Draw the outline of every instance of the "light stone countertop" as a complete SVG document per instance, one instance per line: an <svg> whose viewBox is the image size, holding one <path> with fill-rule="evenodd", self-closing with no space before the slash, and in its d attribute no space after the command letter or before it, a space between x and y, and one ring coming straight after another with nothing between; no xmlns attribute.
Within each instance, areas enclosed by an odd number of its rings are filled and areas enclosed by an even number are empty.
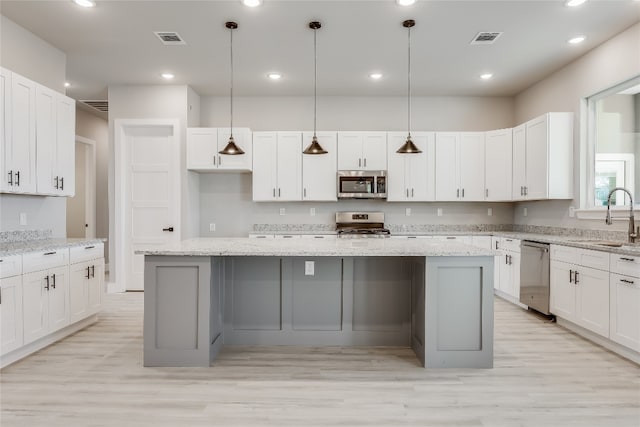
<svg viewBox="0 0 640 427"><path fill-rule="evenodd" d="M154 255L199 256L353 256L495 256L496 252L489 249L479 248L458 243L427 240L412 240L381 238L310 240L304 239L263 239L241 238L197 238L183 241L174 245L137 250L135 254Z"/></svg>
<svg viewBox="0 0 640 427"><path fill-rule="evenodd" d="M23 254L24 253L41 251L96 244L103 244L107 239L94 238L96 239L68 238L57 238L55 239L44 239L17 241L13 242L0 243L0 257Z"/></svg>

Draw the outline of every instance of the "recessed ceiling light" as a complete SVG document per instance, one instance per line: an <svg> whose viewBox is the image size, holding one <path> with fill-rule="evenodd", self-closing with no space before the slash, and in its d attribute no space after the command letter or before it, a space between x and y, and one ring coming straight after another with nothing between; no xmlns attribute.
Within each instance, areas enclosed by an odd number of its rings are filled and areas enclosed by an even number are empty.
<svg viewBox="0 0 640 427"><path fill-rule="evenodd" d="M245 6L250 7L256 7L261 5L262 4L262 0L242 0L242 2Z"/></svg>
<svg viewBox="0 0 640 427"><path fill-rule="evenodd" d="M368 76L372 79L377 80L382 78L383 76L383 74L379 73L372 73Z"/></svg>
<svg viewBox="0 0 640 427"><path fill-rule="evenodd" d="M65 82L64 85L64 87L68 87L67 88L71 86L71 83L67 82Z"/></svg>
<svg viewBox="0 0 640 427"><path fill-rule="evenodd" d="M493 76L493 74L491 73L485 73L480 75L480 78L484 80L488 80L492 78Z"/></svg>
<svg viewBox="0 0 640 427"><path fill-rule="evenodd" d="M82 7L89 8L94 7L96 6L96 2L93 0L72 0L74 3Z"/></svg>
<svg viewBox="0 0 640 427"><path fill-rule="evenodd" d="M585 40L585 36L577 36L568 40L568 43L573 44L578 44L584 41Z"/></svg>
<svg viewBox="0 0 640 427"><path fill-rule="evenodd" d="M174 78L175 76L174 74L170 73L163 73L162 72L161 77L167 80L170 80Z"/></svg>
<svg viewBox="0 0 640 427"><path fill-rule="evenodd" d="M575 7L580 5L586 2L588 0L568 0L565 2L565 6L570 7Z"/></svg>
<svg viewBox="0 0 640 427"><path fill-rule="evenodd" d="M403 6L409 6L415 3L417 1L415 0L396 0L397 4Z"/></svg>
<svg viewBox="0 0 640 427"><path fill-rule="evenodd" d="M274 72L272 73L270 73L266 76L269 76L267 77L273 80L278 80L282 78L282 74Z"/></svg>

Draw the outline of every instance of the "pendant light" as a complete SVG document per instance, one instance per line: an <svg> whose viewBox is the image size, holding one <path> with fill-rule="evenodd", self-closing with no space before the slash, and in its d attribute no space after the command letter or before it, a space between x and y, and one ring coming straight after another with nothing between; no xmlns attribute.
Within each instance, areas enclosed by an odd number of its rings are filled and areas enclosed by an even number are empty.
<svg viewBox="0 0 640 427"><path fill-rule="evenodd" d="M316 34L317 29L321 28L321 23L317 21L313 21L309 23L309 28L314 29L314 124L312 141L310 145L303 151L303 154L310 154L314 155L319 154L325 154L328 152L322 148L317 139L316 133L317 101L317 57Z"/></svg>
<svg viewBox="0 0 640 427"><path fill-rule="evenodd" d="M233 30L238 28L238 23L231 21L225 23L226 28L230 29L230 136L227 144L223 150L219 151L219 154L228 155L241 155L246 153L242 149L235 144L233 136Z"/></svg>
<svg viewBox="0 0 640 427"><path fill-rule="evenodd" d="M405 143L395 152L403 154L414 154L423 152L413 143L411 136L411 68L411 28L416 25L414 20L404 20L402 26L408 29L408 135Z"/></svg>

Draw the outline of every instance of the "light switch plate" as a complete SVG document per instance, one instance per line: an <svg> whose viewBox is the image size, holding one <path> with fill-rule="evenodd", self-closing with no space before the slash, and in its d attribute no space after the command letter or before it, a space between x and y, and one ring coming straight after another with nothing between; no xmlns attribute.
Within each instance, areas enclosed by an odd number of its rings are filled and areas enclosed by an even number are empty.
<svg viewBox="0 0 640 427"><path fill-rule="evenodd" d="M285 214L285 208L280 208L279 213L282 216L286 215Z"/></svg>
<svg viewBox="0 0 640 427"><path fill-rule="evenodd" d="M214 223L210 223L209 226L209 231L211 232L215 232L216 230L216 224Z"/></svg>
<svg viewBox="0 0 640 427"><path fill-rule="evenodd" d="M305 275L309 276L313 276L314 275L315 263L314 261L305 261Z"/></svg>
<svg viewBox="0 0 640 427"><path fill-rule="evenodd" d="M316 215L316 211L315 208L310 208L310 216L314 216Z"/></svg>
<svg viewBox="0 0 640 427"><path fill-rule="evenodd" d="M19 218L19 224L22 225L27 225L27 214L25 213L20 213Z"/></svg>
<svg viewBox="0 0 640 427"><path fill-rule="evenodd" d="M441 208L437 208L437 216L439 217L443 216L443 209Z"/></svg>
<svg viewBox="0 0 640 427"><path fill-rule="evenodd" d="M489 216L493 216L493 210L492 208L488 208L487 211L487 215Z"/></svg>
<svg viewBox="0 0 640 427"><path fill-rule="evenodd" d="M406 208L405 211L405 215L407 216L411 216L411 208Z"/></svg>
<svg viewBox="0 0 640 427"><path fill-rule="evenodd" d="M575 217L575 207L571 206L569 207L569 211L568 213L569 217Z"/></svg>

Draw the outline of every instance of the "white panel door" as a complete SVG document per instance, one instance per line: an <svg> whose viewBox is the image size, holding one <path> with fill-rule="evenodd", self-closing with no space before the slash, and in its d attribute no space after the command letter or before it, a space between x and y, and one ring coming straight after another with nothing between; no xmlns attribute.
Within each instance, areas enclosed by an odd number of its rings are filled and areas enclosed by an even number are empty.
<svg viewBox="0 0 640 427"><path fill-rule="evenodd" d="M49 270L49 276L48 309L49 320L48 321L48 332L51 333L63 328L69 324L69 269L67 265Z"/></svg>
<svg viewBox="0 0 640 427"><path fill-rule="evenodd" d="M5 354L23 345L23 311L22 276L7 277L9 278L0 279L0 295L1 299L0 306L0 354Z"/></svg>
<svg viewBox="0 0 640 427"><path fill-rule="evenodd" d="M512 199L513 165L512 129L502 129L485 133L485 200L492 201L506 201Z"/></svg>
<svg viewBox="0 0 640 427"><path fill-rule="evenodd" d="M571 321L575 321L576 305L576 286L572 281L573 274L570 274L574 268L571 264L556 261L552 259L550 262L550 312L558 316Z"/></svg>
<svg viewBox="0 0 640 427"><path fill-rule="evenodd" d="M459 133L443 132L436 132L435 139L436 162L435 166L436 170L436 186L435 195L437 201L456 201L460 199L459 170L458 156L459 140L460 136Z"/></svg>
<svg viewBox="0 0 640 427"><path fill-rule="evenodd" d="M122 138L121 147L125 152L124 160L125 164L124 189L125 198L124 217L124 236L125 250L123 260L126 274L124 278L117 277L118 281L123 280L126 290L143 290L144 256L135 254L136 249L163 245L180 241L179 218L180 201L179 148L178 126L165 124L149 125L124 124L121 128Z"/></svg>
<svg viewBox="0 0 640 427"><path fill-rule="evenodd" d="M387 170L387 132L366 132L362 134L362 169L367 170Z"/></svg>
<svg viewBox="0 0 640 427"><path fill-rule="evenodd" d="M408 166L409 162L408 155L396 153L396 150L403 144L406 139L406 133L394 132L388 132L387 159L388 159L387 176L387 201L405 201L409 200L406 181L409 175Z"/></svg>
<svg viewBox="0 0 640 427"><path fill-rule="evenodd" d="M218 156L218 133L217 128L187 128L187 169L200 170L210 170L217 168Z"/></svg>
<svg viewBox="0 0 640 427"><path fill-rule="evenodd" d="M230 170L251 171L252 165L252 148L251 131L247 128L233 128L233 135L235 144L244 151L244 154L234 155L230 155L218 154L218 168L221 169ZM218 151L223 150L229 141L230 133L230 128L218 128Z"/></svg>
<svg viewBox="0 0 640 427"><path fill-rule="evenodd" d="M253 132L253 147L254 151L252 180L253 188L253 201L271 201L276 200L277 194L277 177L278 173L277 169L278 165L277 160L278 155L277 132Z"/></svg>
<svg viewBox="0 0 640 427"><path fill-rule="evenodd" d="M12 191L9 181L8 176L11 165L10 161L11 157L11 137L12 133L11 128L12 121L11 114L11 71L0 67L0 192Z"/></svg>
<svg viewBox="0 0 640 427"><path fill-rule="evenodd" d="M338 163L337 170L360 170L364 169L363 162L363 132L338 132L337 138L338 138L338 157L337 161Z"/></svg>
<svg viewBox="0 0 640 427"><path fill-rule="evenodd" d="M56 124L57 96L56 92L38 84L36 88L36 113L37 117L36 126L37 170L37 191L41 194L57 194L59 186L59 177L56 173L57 150L56 145L56 137L57 133Z"/></svg>
<svg viewBox="0 0 640 427"><path fill-rule="evenodd" d="M47 281L48 272L44 271L40 271L23 275L23 321L24 343L25 345L47 334L48 330L48 321L49 317L48 310L48 294L50 287Z"/></svg>
<svg viewBox="0 0 640 427"><path fill-rule="evenodd" d="M12 133L9 142L11 155L10 162L11 166L9 172L13 172L11 191L22 193L36 193L36 114L35 101L36 83L12 72L11 87L11 116L12 120L11 129Z"/></svg>
<svg viewBox="0 0 640 427"><path fill-rule="evenodd" d="M526 178L527 184L526 199L547 199L548 193L548 114L526 123Z"/></svg>
<svg viewBox="0 0 640 427"><path fill-rule="evenodd" d="M526 124L524 124L513 128L513 159L512 200L521 200L525 199L524 190L527 184L527 158L526 129Z"/></svg>
<svg viewBox="0 0 640 427"><path fill-rule="evenodd" d="M399 154L406 157L408 174L406 182L407 188L407 192L411 201L431 201L435 200L435 166L436 162L435 145L435 137L433 132L417 132L412 135L412 139L415 144L422 152L417 154Z"/></svg>
<svg viewBox="0 0 640 427"><path fill-rule="evenodd" d="M75 100L61 94L57 94L56 105L56 144L55 165L56 175L60 178L58 189L59 194L65 196L73 196L75 192Z"/></svg>
<svg viewBox="0 0 640 427"><path fill-rule="evenodd" d="M485 148L484 133L468 132L460 134L459 148L458 153L459 179L461 192L460 191L461 200L468 201L480 201L484 200L485 186Z"/></svg>
<svg viewBox="0 0 640 427"><path fill-rule="evenodd" d="M317 132L317 137L320 144L328 153L317 155L302 154L303 180L303 200L316 201L337 201L337 137L335 132ZM304 132L302 146L305 147L311 143L313 132Z"/></svg>
<svg viewBox="0 0 640 427"><path fill-rule="evenodd" d="M609 272L585 267L576 267L577 272L575 277L576 295L576 323L586 328L607 338L609 337Z"/></svg>
<svg viewBox="0 0 640 427"><path fill-rule="evenodd" d="M302 201L302 132L277 132L277 170L277 180L277 188L276 195L278 200L283 201Z"/></svg>

